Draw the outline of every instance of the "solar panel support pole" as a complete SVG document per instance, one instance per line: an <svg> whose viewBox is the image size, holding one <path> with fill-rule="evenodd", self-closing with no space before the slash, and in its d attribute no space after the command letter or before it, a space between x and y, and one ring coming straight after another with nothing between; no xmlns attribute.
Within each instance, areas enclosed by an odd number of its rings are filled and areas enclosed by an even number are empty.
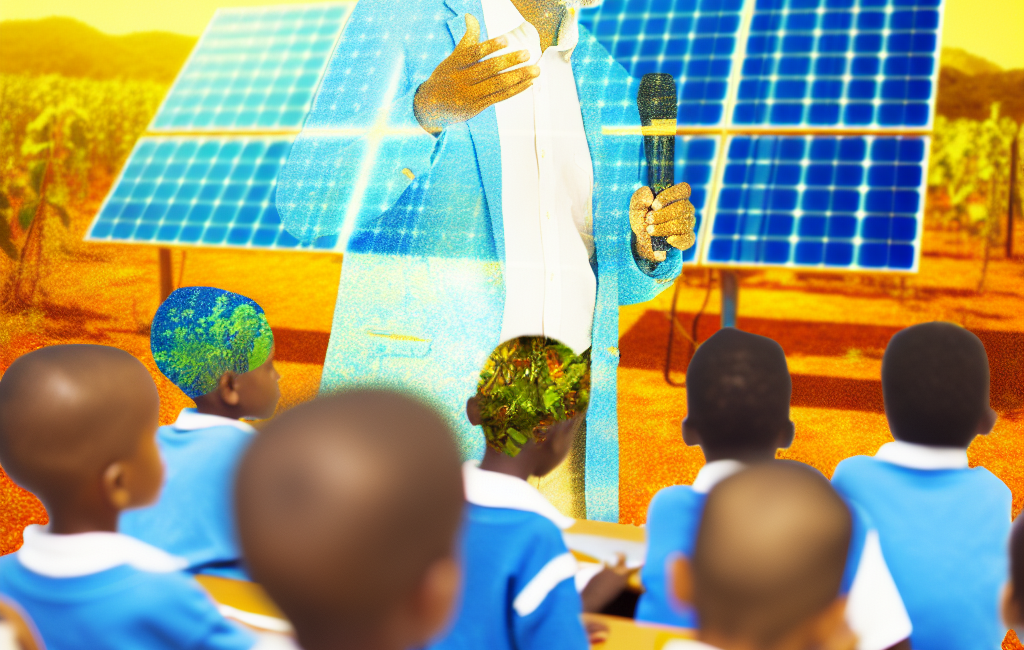
<svg viewBox="0 0 1024 650"><path fill-rule="evenodd" d="M721 299L721 327L736 327L737 310L738 302L739 282L735 271L722 269L720 273Z"/></svg>
<svg viewBox="0 0 1024 650"><path fill-rule="evenodd" d="M159 261L160 300L161 304L168 298L173 289L172 259L171 252L169 248L162 247L158 249Z"/></svg>

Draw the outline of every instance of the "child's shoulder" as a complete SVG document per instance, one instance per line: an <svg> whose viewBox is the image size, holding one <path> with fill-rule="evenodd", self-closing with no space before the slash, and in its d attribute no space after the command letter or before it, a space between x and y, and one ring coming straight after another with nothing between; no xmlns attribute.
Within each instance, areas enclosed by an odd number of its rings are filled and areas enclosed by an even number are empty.
<svg viewBox="0 0 1024 650"><path fill-rule="evenodd" d="M920 484L926 480L930 485L930 479L934 479L946 489L971 490L978 490L1006 496L1011 494L1010 490L1002 480L985 467L956 468L933 470L924 470L911 468L874 457L861 455L847 458L840 462L833 473L832 482L837 485L849 487L857 484L875 480L886 475L894 476L899 475L913 476L913 482Z"/></svg>
<svg viewBox="0 0 1024 650"><path fill-rule="evenodd" d="M687 513L700 511L706 498L706 493L695 491L691 485L675 485L663 488L657 492L651 501L648 510L648 522L653 518L685 516Z"/></svg>

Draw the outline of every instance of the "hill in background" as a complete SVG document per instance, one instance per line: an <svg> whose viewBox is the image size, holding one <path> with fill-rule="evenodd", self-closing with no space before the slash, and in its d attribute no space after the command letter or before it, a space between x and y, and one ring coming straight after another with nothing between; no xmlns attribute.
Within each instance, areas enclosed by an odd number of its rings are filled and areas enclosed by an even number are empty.
<svg viewBox="0 0 1024 650"><path fill-rule="evenodd" d="M119 36L108 35L72 18L52 17L38 20L0 21L0 73L31 74L58 74L69 77L82 77L94 79L111 79L118 78L148 80L171 83L198 39L193 37L165 32L142 32Z"/></svg>
<svg viewBox="0 0 1024 650"><path fill-rule="evenodd" d="M1002 72L1002 67L982 57L970 53L960 48L942 47L940 63L942 68L951 68L967 75L971 75Z"/></svg>

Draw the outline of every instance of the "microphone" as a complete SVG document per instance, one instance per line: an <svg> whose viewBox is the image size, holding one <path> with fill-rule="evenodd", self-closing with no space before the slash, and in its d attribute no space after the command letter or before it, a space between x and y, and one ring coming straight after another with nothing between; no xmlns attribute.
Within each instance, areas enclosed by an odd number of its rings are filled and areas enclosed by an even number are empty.
<svg viewBox="0 0 1024 650"><path fill-rule="evenodd" d="M648 167L648 184L655 195L674 184L674 147L676 130L677 110L676 86L673 76L663 73L648 73L643 76L638 92L637 103L641 119L645 154ZM652 246L654 251L667 251L672 248L665 237L652 236Z"/></svg>

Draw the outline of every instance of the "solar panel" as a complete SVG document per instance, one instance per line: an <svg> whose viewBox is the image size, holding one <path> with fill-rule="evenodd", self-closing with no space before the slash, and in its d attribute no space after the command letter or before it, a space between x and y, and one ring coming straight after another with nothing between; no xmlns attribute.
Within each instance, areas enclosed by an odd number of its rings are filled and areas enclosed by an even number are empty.
<svg viewBox="0 0 1024 650"><path fill-rule="evenodd" d="M923 188L937 76L942 0L607 0L599 8L583 11L581 20L633 76L662 71L677 78L679 102L676 180L691 183L698 215L696 247L684 252L684 261L713 266L755 266L916 272L923 216ZM716 158L696 158L688 142L715 142Z"/></svg>
<svg viewBox="0 0 1024 650"><path fill-rule="evenodd" d="M299 133L326 65L353 5L337 3L218 10L176 79L146 133L137 143L85 238L159 245L275 249L334 250L338 237L326 237L305 245L283 230L276 206L276 180L295 136Z"/></svg>
<svg viewBox="0 0 1024 650"><path fill-rule="evenodd" d="M737 35L742 20L743 0L606 0L594 10L582 10L580 20L624 67L633 76L639 78L649 72L663 72L676 77L679 101L678 121L680 125L715 126L723 124L728 86L737 44Z"/></svg>
<svg viewBox="0 0 1024 650"><path fill-rule="evenodd" d="M704 245L706 262L717 265L766 265L786 267L819 266L852 270L917 270L919 229L918 215L925 197L923 166L928 139L866 136L842 137L796 137L763 135L729 137L713 225Z"/></svg>
<svg viewBox="0 0 1024 650"><path fill-rule="evenodd" d="M935 90L940 0L757 0L749 28L732 125L847 127L924 127L930 125L930 102Z"/></svg>

